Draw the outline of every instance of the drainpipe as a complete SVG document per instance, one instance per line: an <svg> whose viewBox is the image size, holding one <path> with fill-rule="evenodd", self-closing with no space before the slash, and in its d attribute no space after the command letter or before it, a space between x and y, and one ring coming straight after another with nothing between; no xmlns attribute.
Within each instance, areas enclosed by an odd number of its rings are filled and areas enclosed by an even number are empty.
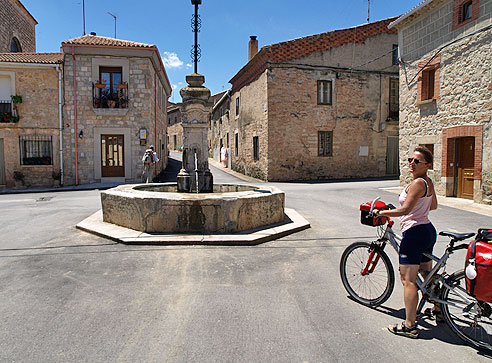
<svg viewBox="0 0 492 363"><path fill-rule="evenodd" d="M154 73L154 89L155 93L154 98L154 123L155 128L154 143L155 150L156 152L158 148L157 141L157 75L160 70ZM157 175L157 163L155 163L155 169L154 174ZM161 153L161 157L162 159L162 155Z"/></svg>
<svg viewBox="0 0 492 363"><path fill-rule="evenodd" d="M77 93L76 70L76 61L74 51L74 46L72 46L73 69L73 86L74 108L74 128L75 150L75 184L78 185L78 145L77 112Z"/></svg>
<svg viewBox="0 0 492 363"><path fill-rule="evenodd" d="M59 100L58 104L59 118L59 144L60 166L60 184L63 185L64 181L63 155L63 137L62 133L63 129L62 104L62 73L60 68L59 65L56 65L56 69L58 73L59 78L58 82L59 90Z"/></svg>

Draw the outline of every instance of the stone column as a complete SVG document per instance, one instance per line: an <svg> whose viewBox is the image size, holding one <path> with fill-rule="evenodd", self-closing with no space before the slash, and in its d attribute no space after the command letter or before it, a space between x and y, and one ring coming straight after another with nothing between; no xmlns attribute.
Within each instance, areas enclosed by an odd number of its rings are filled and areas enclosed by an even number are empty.
<svg viewBox="0 0 492 363"><path fill-rule="evenodd" d="M203 86L205 80L204 76L196 73L186 76L187 86L181 89L182 103L183 153L182 167L177 178L178 192L213 192L213 177L209 169L208 160L208 144L207 135L209 124L210 103L209 105L210 90Z"/></svg>

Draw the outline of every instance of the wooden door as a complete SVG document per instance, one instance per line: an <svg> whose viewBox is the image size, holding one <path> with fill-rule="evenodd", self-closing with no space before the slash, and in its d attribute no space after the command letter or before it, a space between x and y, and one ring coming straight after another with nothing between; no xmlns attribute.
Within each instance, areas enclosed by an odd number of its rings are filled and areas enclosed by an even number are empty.
<svg viewBox="0 0 492 363"><path fill-rule="evenodd" d="M387 138L387 145L386 168L386 174L394 176L395 175L399 175L399 140L398 136L391 136Z"/></svg>
<svg viewBox="0 0 492 363"><path fill-rule="evenodd" d="M102 177L125 177L124 158L124 135L101 135L101 173Z"/></svg>
<svg viewBox="0 0 492 363"><path fill-rule="evenodd" d="M458 185L457 196L461 198L473 199L474 179L474 169L475 139L474 137L465 137L457 139L457 157Z"/></svg>
<svg viewBox="0 0 492 363"><path fill-rule="evenodd" d="M5 172L5 168L4 149L4 140L2 139L0 139L0 185L5 185L6 183Z"/></svg>

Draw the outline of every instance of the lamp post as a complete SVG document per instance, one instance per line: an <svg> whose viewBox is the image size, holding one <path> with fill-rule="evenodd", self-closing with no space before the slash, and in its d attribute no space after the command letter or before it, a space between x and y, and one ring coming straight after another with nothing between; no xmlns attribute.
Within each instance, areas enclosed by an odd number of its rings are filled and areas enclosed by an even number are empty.
<svg viewBox="0 0 492 363"><path fill-rule="evenodd" d="M194 73L198 74L198 69L197 64L201 55L201 52L200 47L198 43L198 34L199 30L201 27L201 20L198 14L198 6L201 5L201 0L191 0L192 5L196 6L195 7L195 11L194 15L192 19L192 27L194 34L194 45L192 51L192 57L194 64Z"/></svg>

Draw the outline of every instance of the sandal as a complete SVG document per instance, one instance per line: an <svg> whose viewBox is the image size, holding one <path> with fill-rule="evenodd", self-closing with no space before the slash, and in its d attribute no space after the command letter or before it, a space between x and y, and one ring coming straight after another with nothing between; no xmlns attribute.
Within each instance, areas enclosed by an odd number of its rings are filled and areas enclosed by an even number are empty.
<svg viewBox="0 0 492 363"><path fill-rule="evenodd" d="M435 308L426 308L424 311L424 315L434 319L436 322L437 323L441 323L445 322L442 312L443 311L435 310Z"/></svg>
<svg viewBox="0 0 492 363"><path fill-rule="evenodd" d="M396 335L400 335L411 338L415 339L418 338L418 331L416 325L412 327L407 327L405 323L406 322L403 322L399 324L395 324L394 326L388 326L387 329L392 333Z"/></svg>

